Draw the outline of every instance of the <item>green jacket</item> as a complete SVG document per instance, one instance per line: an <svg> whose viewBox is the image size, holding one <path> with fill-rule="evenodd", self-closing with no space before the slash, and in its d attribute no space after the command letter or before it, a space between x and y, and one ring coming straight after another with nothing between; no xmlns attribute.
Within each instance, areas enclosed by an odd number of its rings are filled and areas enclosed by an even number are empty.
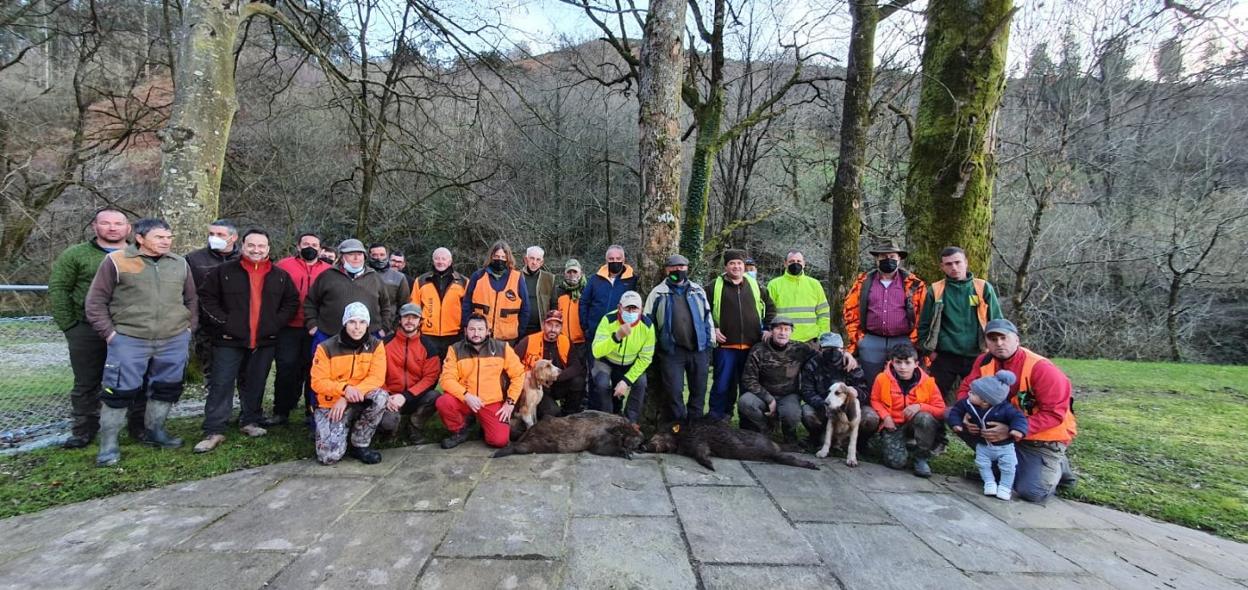
<svg viewBox="0 0 1248 590"><path fill-rule="evenodd" d="M617 310L606 314L599 323L593 340L592 351L594 358L601 359L615 365L629 368L624 377L630 385L643 375L653 360L656 340L655 330L648 317L642 314L640 321L634 326L628 337L621 341L615 340L615 333L619 326Z"/></svg>
<svg viewBox="0 0 1248 590"><path fill-rule="evenodd" d="M976 302L972 276L968 273L967 279L961 281L945 280L938 330L935 350L926 352L948 353L968 357L975 357L983 352L982 327L977 316L977 305L987 305L987 321L1003 318L998 298L991 283L985 283L983 302ZM922 346L927 344L932 333L937 307L934 297L934 289L929 287L919 320L918 341Z"/></svg>
<svg viewBox="0 0 1248 590"><path fill-rule="evenodd" d="M93 238L86 242L74 245L63 251L53 263L48 282L53 318L58 328L64 331L85 320L84 304L86 296L96 272L107 253Z"/></svg>

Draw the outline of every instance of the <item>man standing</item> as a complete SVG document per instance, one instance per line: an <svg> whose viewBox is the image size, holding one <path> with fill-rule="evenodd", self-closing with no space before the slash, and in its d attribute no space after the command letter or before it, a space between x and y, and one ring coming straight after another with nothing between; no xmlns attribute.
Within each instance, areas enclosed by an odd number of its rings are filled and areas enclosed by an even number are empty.
<svg viewBox="0 0 1248 590"><path fill-rule="evenodd" d="M592 330L599 326L602 318L610 312L617 311L622 294L628 291L637 291L637 278L632 267L625 262L625 252L623 247L618 245L610 245L605 254L605 264L599 268L596 274L588 278L586 285L582 293L579 309L580 317L580 325L591 331L586 334L587 340L594 341Z"/></svg>
<svg viewBox="0 0 1248 590"><path fill-rule="evenodd" d="M237 247L238 231L233 222L223 219L219 219L209 224L208 231L207 245L189 253L184 257L189 266L196 288L204 283L209 272L225 262L236 260L241 256ZM194 353L205 380L205 385L211 390L211 382L213 326L199 326L193 336Z"/></svg>
<svg viewBox="0 0 1248 590"><path fill-rule="evenodd" d="M84 306L85 298L101 262L107 254L125 248L130 225L124 213L116 209L104 208L97 211L91 225L95 237L87 241L67 248L53 263L48 283L54 321L63 332L67 341L74 381L70 396L73 423L71 435L62 446L68 449L84 448L92 442L99 429L99 394L107 350L106 344L86 320ZM136 439L142 434L144 399L137 395L129 411L129 432Z"/></svg>
<svg viewBox="0 0 1248 590"><path fill-rule="evenodd" d="M815 353L810 347L792 341L793 321L784 316L778 314L771 324L771 336L768 340L755 344L749 353L741 379L743 393L740 400L741 427L758 432L768 432L768 418L778 416L785 444L797 442L796 429L801 420L802 414L799 381L803 365Z"/></svg>
<svg viewBox="0 0 1248 590"><path fill-rule="evenodd" d="M379 274L386 291L392 310L391 317L397 317L398 308L411 300L411 289L406 277L400 272L392 267L390 256L386 245L375 243L369 246L369 266ZM384 325L385 330L392 330L394 326Z"/></svg>
<svg viewBox="0 0 1248 590"><path fill-rule="evenodd" d="M442 365L442 358L430 352L431 344L421 333L423 314L421 305L406 302L400 309L399 328L386 344L387 365L385 387L389 397L381 430L401 430L400 420L405 416L410 416L410 429L408 433L410 444L424 444L428 442L423 435L424 424L436 411L435 403L440 394L436 388Z"/></svg>
<svg viewBox="0 0 1248 590"><path fill-rule="evenodd" d="M523 386L524 368L516 354L506 342L490 337L488 324L482 315L473 315L466 321L464 340L452 345L448 351L440 381L444 394L437 399L436 406L443 423L451 433L441 444L443 448L450 449L466 441L470 435L468 419L474 415L483 428L486 445L499 448L506 446L510 440L510 420Z"/></svg>
<svg viewBox="0 0 1248 590"><path fill-rule="evenodd" d="M645 401L647 380L646 372L652 361L655 348L655 332L650 319L641 313L643 301L640 295L634 291L627 291L621 295L617 310L604 315L595 331L592 349L594 360L591 376L592 384L589 400L589 409L611 413L617 411L613 399L623 400L624 396L628 395L624 414L633 425L639 422Z"/></svg>
<svg viewBox="0 0 1248 590"><path fill-rule="evenodd" d="M830 330L830 308L822 285L815 279L804 274L805 260L802 252L794 250L789 252L786 257L786 270L784 274L768 282L767 289L775 307L775 314L787 316L794 324L792 340L802 343L812 343L821 334Z"/></svg>
<svg viewBox="0 0 1248 590"><path fill-rule="evenodd" d="M213 372L205 405L203 427L204 439L193 448L196 453L210 452L225 441L225 432L233 412L234 384L240 374L244 377L238 391L240 400L240 431L249 438L262 436L267 433L261 426L263 393L275 355L279 331L294 317L299 306L298 292L289 274L273 266L269 258L269 236L263 229L251 229L243 235L242 259L227 262L215 268L198 289L203 323L213 326Z"/></svg>
<svg viewBox="0 0 1248 590"><path fill-rule="evenodd" d="M565 264L563 278L556 287L552 309L560 310L563 320L563 333L567 335L574 347L586 348L587 340L585 330L586 326L581 323L580 308L586 282L583 276L580 263L575 259L569 259ZM582 351L582 358L589 357Z"/></svg>
<svg viewBox="0 0 1248 590"><path fill-rule="evenodd" d="M415 287L410 301L420 305L423 312L424 322L421 332L430 342L432 355L444 358L447 349L460 339L462 315L462 303L466 290L467 279L453 270L453 260L451 252L447 248L439 247L432 254L433 270L423 274L417 278Z"/></svg>
<svg viewBox="0 0 1248 590"><path fill-rule="evenodd" d="M664 388L669 395L673 419L683 423L702 418L706 393L710 349L714 346L715 325L706 294L702 287L688 278L688 260L682 255L671 255L665 262L666 279L650 292L644 309L655 325L659 369ZM687 380L690 391L687 406L683 394Z"/></svg>
<svg viewBox="0 0 1248 590"><path fill-rule="evenodd" d="M317 234L303 233L298 238L296 255L281 259L275 266L290 276L298 294L299 305L293 317L278 332L275 361L276 367L274 390L273 416L262 421L261 426L267 427L288 424L290 412L296 407L301 396L311 392L307 385L313 350L312 337L305 326L304 306L309 290L317 278L333 266L317 257L322 246Z"/></svg>
<svg viewBox="0 0 1248 590"><path fill-rule="evenodd" d="M923 280L899 267L908 254L894 241L890 240L876 246L869 251L876 259L877 269L860 274L847 294L844 305L843 316L849 341L847 351L858 356L868 382L873 384L876 377L884 368L888 351L898 344L907 343L915 346L918 336L918 321L926 294L926 288Z"/></svg>
<svg viewBox="0 0 1248 590"><path fill-rule="evenodd" d="M390 254L390 260L391 268L403 275L407 281L408 286L410 291L414 283L414 279L406 273L406 264L405 255L401 252L395 251Z"/></svg>
<svg viewBox="0 0 1248 590"><path fill-rule="evenodd" d="M555 282L553 274L543 269L544 259L544 250L537 246L529 246L524 257L525 266L523 270L528 299L532 308L529 314L527 324L521 328L521 336L543 332L544 319L551 308L552 295L554 291Z"/></svg>
<svg viewBox="0 0 1248 590"><path fill-rule="evenodd" d="M581 349L574 346L569 337L563 332L564 316L558 309L551 309L544 320L542 332L530 335L522 339L515 351L527 371L531 371L540 360L548 360L561 371L555 382L551 384L538 407L538 417L568 415L582 411L586 384L586 365Z"/></svg>
<svg viewBox="0 0 1248 590"><path fill-rule="evenodd" d="M1001 370L1009 370L1017 376L1017 382L1010 386L1008 399L1026 415L1028 420L1028 434L1014 446L1018 464L1013 488L1023 500L1044 504L1055 492L1058 485L1073 485L1075 478L1066 452L1078 431L1072 407L1072 387L1068 377L1049 360L1021 346L1017 329L1010 320L998 319L989 322L985 329L988 351L974 361L971 376L964 380L958 392L958 400L966 398L975 379L991 376ZM989 421L990 428L981 430L972 418L963 423L964 431L958 435L973 447L972 437L981 436L989 443L1001 442L1010 437L1008 424Z"/></svg>
<svg viewBox="0 0 1248 590"><path fill-rule="evenodd" d="M339 246L340 264L320 274L313 283L304 302L305 326L316 344L338 334L342 327L340 319L347 305L353 302L360 302L368 309L370 321L368 332L382 338L389 327L393 325L394 308L389 300L388 291L379 274L365 264L366 252L362 243L356 239L346 239Z"/></svg>
<svg viewBox="0 0 1248 590"><path fill-rule="evenodd" d="M716 419L731 419L740 394L740 377L751 347L770 336L766 328L775 316L774 306L767 292L760 289L756 280L745 272L745 251L728 249L723 255L724 273L715 279L711 292L711 306L717 346L714 350L712 363L714 368L710 398L710 415Z"/></svg>
<svg viewBox="0 0 1248 590"><path fill-rule="evenodd" d="M125 419L126 409L141 392L146 379L150 393L145 416L144 443L163 448L178 448L183 442L165 432L164 425L172 406L181 397L191 331L196 327L198 305L193 278L185 259L170 252L173 240L170 226L161 219L144 218L134 224L135 244L109 253L101 263L85 299L85 315L95 331L107 344L107 357L102 379L100 426L100 447L96 466L112 466L120 460L118 434Z"/></svg>
<svg viewBox="0 0 1248 590"><path fill-rule="evenodd" d="M947 405L951 406L956 399L958 382L972 372L974 359L987 348L983 330L989 321L1003 318L995 289L986 280L975 278L968 272L965 252L959 247L947 247L940 254L941 267L946 277L931 284L928 290L919 321L918 340L921 352L929 355L931 359L929 370L941 391Z"/></svg>

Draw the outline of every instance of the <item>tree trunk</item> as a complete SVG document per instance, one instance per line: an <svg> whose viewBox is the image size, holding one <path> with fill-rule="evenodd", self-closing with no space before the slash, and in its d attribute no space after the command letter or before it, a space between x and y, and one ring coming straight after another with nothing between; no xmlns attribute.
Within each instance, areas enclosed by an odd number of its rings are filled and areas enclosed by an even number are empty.
<svg viewBox="0 0 1248 590"><path fill-rule="evenodd" d="M237 107L235 86L233 49L240 24L250 16L250 11L240 11L236 3L204 0L192 0L185 3L174 74L175 94L169 123L159 133L163 155L158 211L172 226L177 250L185 251L198 242L193 236L200 236L218 215L221 178L230 130Z"/></svg>
<svg viewBox="0 0 1248 590"><path fill-rule="evenodd" d="M663 258L677 251L680 189L681 148L679 122L680 96L683 65L681 37L684 26L685 0L656 0L650 4L645 23L643 42L640 52L639 101L639 143L642 183L642 257L640 261L642 284L650 284L659 277Z"/></svg>
<svg viewBox="0 0 1248 590"><path fill-rule="evenodd" d="M1003 95L1005 80L1004 73L1010 21L1015 11L1012 0L947 0L930 4L922 63L923 81L903 207L910 246L910 264L920 277L931 280L941 276L938 255L943 246L956 245L966 249L969 267L986 279L991 259L991 202L995 167L993 136L995 116Z"/></svg>
<svg viewBox="0 0 1248 590"><path fill-rule="evenodd" d="M1179 308L1181 290L1183 285L1183 274L1173 272L1168 291L1166 314L1166 323L1168 342L1171 362L1182 362L1179 344L1178 329L1178 317L1181 312Z"/></svg>
<svg viewBox="0 0 1248 590"><path fill-rule="evenodd" d="M704 255L703 247L709 204L709 198L713 173L712 169L718 149L717 145L724 106L723 88L712 88L707 101L697 115L697 138L692 159L680 239L681 254L687 257L693 267L700 266Z"/></svg>
<svg viewBox="0 0 1248 590"><path fill-rule="evenodd" d="M852 18L851 37L846 67L840 143L837 167L833 185L823 200L831 202L833 213L829 267L829 302L834 326L843 327L843 306L846 293L859 269L859 244L860 240L863 172L866 160L867 136L872 121L870 97L874 82L874 48L876 28L879 20L879 8L874 2L850 2L849 6Z"/></svg>

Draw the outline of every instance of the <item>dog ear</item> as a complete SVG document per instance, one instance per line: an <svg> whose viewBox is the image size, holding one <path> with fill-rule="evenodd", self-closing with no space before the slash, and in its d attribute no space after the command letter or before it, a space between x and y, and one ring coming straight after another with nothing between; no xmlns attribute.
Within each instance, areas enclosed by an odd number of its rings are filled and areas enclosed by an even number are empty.
<svg viewBox="0 0 1248 590"><path fill-rule="evenodd" d="M851 400L849 395L846 393L846 402L843 406L845 413L846 419L851 422L857 418L858 410L858 406L856 398Z"/></svg>

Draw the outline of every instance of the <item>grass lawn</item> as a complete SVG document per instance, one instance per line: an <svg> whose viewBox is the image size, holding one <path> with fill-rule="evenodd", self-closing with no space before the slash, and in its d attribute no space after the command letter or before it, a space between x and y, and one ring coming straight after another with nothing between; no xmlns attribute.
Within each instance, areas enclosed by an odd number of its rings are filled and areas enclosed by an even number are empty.
<svg viewBox="0 0 1248 590"><path fill-rule="evenodd" d="M1204 530L1239 541L1248 541L1248 454L1243 453L1240 432L1248 418L1248 367L1235 367L1134 362L1058 360L1076 384L1080 435L1071 451L1081 482L1064 497L1105 505ZM188 443L178 451L159 451L123 441L121 465L101 470L93 466L95 447L74 451L47 449L0 459L0 518L73 502L217 475L239 469L312 456L312 448L302 424L274 429L265 438L249 440L233 431L225 445L206 455L194 455L189 449L199 438L199 418L173 420L171 429ZM950 452L932 462L936 472L954 475L973 469L973 452L960 444L949 444ZM443 431L435 425L428 434L441 436Z"/></svg>

